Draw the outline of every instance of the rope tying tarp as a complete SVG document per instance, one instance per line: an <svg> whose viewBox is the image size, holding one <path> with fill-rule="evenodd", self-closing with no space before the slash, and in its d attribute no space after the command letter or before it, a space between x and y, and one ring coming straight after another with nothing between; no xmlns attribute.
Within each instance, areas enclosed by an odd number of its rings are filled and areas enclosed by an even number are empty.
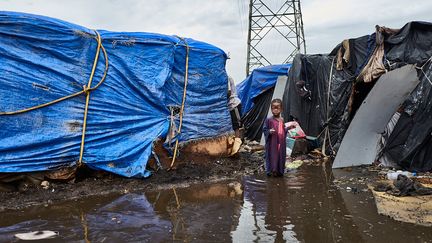
<svg viewBox="0 0 432 243"><path fill-rule="evenodd" d="M82 167L82 160L84 151L85 141L85 137L87 120L88 108L90 97L90 89L91 85L97 65L101 47L103 48L101 38L99 32L95 31L97 38L98 45L97 48L93 65L91 73L88 82L87 86L84 86L84 91L86 95L86 99L84 115L82 132L82 136L80 150L80 154L78 162L78 167ZM104 75L102 79L102 82L105 78L107 73L108 67L108 61L106 53L104 49L103 49L104 51L105 59L106 63ZM97 84L96 89L98 86ZM101 83L100 81L99 84Z"/></svg>
<svg viewBox="0 0 432 243"><path fill-rule="evenodd" d="M186 50L185 66L184 85L182 101L181 107L179 115L179 126L177 134L178 136L181 132L183 119L184 109L186 98L187 86L188 82L188 78L189 58L189 46L187 42L182 38L185 44ZM176 141L172 161L169 169L171 169L173 166L175 162L177 156L178 146L179 141L177 137Z"/></svg>
<svg viewBox="0 0 432 243"><path fill-rule="evenodd" d="M35 110L49 106L68 99L84 94L86 95L86 99L84 115L83 121L82 138L81 142L80 153L78 163L78 167L82 166L82 160L84 148L86 128L86 124L88 111L89 100L90 96L90 92L95 90L105 81L108 70L109 65L107 52L106 51L102 44L102 41L99 33L95 29L94 31L96 35L97 48L93 64L91 73L87 85L83 85L83 90L60 98L46 103L23 109L14 111L10 111L0 112L0 115L14 115L23 113ZM96 69L100 53L100 50L102 50L104 56L105 62L105 67L103 75L101 79L95 87L91 87L91 85Z"/></svg>
<svg viewBox="0 0 432 243"><path fill-rule="evenodd" d="M330 119L329 121L330 100L330 97L333 72L333 68L335 57L333 57L330 70L328 82L327 98L326 109L326 124L327 124L323 131L317 136L319 137L324 131L324 137L322 146L321 150L324 156L327 156L326 151L326 142L328 138L329 144L333 154L335 154L334 148L333 148L331 139L330 135L329 126Z"/></svg>

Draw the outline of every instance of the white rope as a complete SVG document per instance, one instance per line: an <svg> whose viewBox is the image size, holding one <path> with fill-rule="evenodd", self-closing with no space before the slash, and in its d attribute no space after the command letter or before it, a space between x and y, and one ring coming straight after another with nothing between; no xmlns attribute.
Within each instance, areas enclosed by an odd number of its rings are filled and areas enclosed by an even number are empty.
<svg viewBox="0 0 432 243"><path fill-rule="evenodd" d="M421 70L424 76L429 82L432 86L432 82L423 70L422 68Z"/></svg>
<svg viewBox="0 0 432 243"><path fill-rule="evenodd" d="M421 70L421 71L426 79L427 79L430 84L432 85L432 81L430 79L424 71L423 69L425 65L429 63L432 59L432 55L421 67L415 66L416 69Z"/></svg>
<svg viewBox="0 0 432 243"><path fill-rule="evenodd" d="M325 157L326 156L327 156L325 151L326 149L326 147L327 135L329 140L330 146L332 146L331 143L330 135L329 130L329 116L330 98L330 93L332 80L332 76L334 63L335 58L334 56L331 63L331 67L329 77L329 82L327 96L326 116L326 125L324 133L324 139L321 151Z"/></svg>
<svg viewBox="0 0 432 243"><path fill-rule="evenodd" d="M432 60L432 55L421 67L422 70L423 68L426 64Z"/></svg>

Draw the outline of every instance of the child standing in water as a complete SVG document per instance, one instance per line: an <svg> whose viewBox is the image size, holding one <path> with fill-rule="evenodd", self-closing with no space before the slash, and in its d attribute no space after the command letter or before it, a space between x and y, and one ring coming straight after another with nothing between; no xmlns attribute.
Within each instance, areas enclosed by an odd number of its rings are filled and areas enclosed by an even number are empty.
<svg viewBox="0 0 432 243"><path fill-rule="evenodd" d="M281 117L282 105L282 101L279 99L275 99L271 101L271 111L273 116L266 119L263 127L263 131L265 136L265 147L266 171L267 175L279 176L283 176L285 168L286 152L286 130L284 124L283 118Z"/></svg>

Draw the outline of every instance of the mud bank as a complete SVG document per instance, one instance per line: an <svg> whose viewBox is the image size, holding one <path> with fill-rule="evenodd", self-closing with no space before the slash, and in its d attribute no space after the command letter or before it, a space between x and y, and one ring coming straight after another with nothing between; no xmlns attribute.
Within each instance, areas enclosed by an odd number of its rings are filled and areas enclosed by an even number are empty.
<svg viewBox="0 0 432 243"><path fill-rule="evenodd" d="M47 206L56 202L67 200L77 200L93 196L113 194L125 194L133 192L159 190L174 187L185 187L194 184L234 180L246 175L263 173L263 156L258 153L254 153L250 154L245 152L229 158L214 158L204 162L198 158L192 160L187 163L180 164L175 170L168 171L164 170L160 170L154 173L151 177L144 179L135 179L125 178L111 174L91 171L84 171L78 176L74 182L63 182L49 181L49 186L45 188L30 183L19 186L19 191L7 192L0 192L0 211L11 210L19 210L30 206L41 205Z"/></svg>

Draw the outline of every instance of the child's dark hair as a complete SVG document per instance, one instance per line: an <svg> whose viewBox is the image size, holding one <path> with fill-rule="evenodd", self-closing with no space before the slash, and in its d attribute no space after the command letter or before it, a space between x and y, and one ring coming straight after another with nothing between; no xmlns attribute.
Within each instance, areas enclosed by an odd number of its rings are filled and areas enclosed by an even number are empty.
<svg viewBox="0 0 432 243"><path fill-rule="evenodd" d="M274 99L271 101L271 104L278 103L282 105L282 100L278 98Z"/></svg>

